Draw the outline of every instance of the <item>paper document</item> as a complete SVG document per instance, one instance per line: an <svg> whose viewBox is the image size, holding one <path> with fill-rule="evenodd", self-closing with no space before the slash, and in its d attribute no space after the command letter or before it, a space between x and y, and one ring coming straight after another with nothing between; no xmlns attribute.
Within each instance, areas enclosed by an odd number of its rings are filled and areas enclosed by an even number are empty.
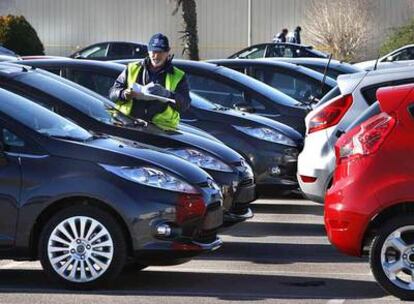
<svg viewBox="0 0 414 304"><path fill-rule="evenodd" d="M150 94L146 92L146 88L145 86L141 86L135 83L134 82L132 89L133 91L138 92L144 94L137 99L142 100L157 100L161 102L167 103L171 103L175 104L176 103L174 99L172 99L156 95Z"/></svg>

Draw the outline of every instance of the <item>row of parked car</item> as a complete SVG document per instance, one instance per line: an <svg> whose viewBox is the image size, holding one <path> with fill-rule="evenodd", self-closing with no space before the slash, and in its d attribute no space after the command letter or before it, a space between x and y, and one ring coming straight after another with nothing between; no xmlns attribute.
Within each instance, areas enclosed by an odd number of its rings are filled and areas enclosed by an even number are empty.
<svg viewBox="0 0 414 304"><path fill-rule="evenodd" d="M386 290L402 298L414 298L412 283L414 264L414 245L409 214L411 207L409 161L400 156L374 168L383 145L388 153L394 153L388 142L400 124L409 127L407 115L414 112L408 102L412 86L381 90L385 87L414 83L414 70L409 68L364 71L356 66L327 58L227 59L196 62L174 59L173 64L187 73L191 95L191 107L183 116L178 131L161 130L148 122L122 115L108 98L109 89L128 63L136 59L123 59L114 62L31 56L11 63L0 64L0 84L10 105L4 109L5 121L31 131L18 131L5 123L2 148L6 164L15 163L17 176L7 183L16 196L10 195L5 214L16 214L4 221L4 240L10 256L26 259L40 258L49 275L71 286L90 286L114 278L127 263L139 269L149 265L180 263L201 252L216 249L222 244L216 234L226 227L253 217L249 205L262 191L268 189L284 194L300 189L306 197L325 204L325 221L329 238L334 245L348 254L361 255L369 251L374 276ZM402 138L396 132L396 152L408 148L408 129ZM405 114L397 115L397 108L389 105L407 102ZM14 103L21 105L10 112ZM369 179L372 170L375 178Z"/></svg>

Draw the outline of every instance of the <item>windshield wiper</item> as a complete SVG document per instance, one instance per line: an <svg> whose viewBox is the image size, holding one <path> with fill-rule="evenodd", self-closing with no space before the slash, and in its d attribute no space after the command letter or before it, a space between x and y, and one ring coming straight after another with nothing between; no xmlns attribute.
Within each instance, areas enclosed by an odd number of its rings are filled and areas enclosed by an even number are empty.
<svg viewBox="0 0 414 304"><path fill-rule="evenodd" d="M94 139L94 136L91 136L86 138L82 138L66 135L48 135L51 137L58 139L63 139L75 141L80 142L86 142L91 140Z"/></svg>

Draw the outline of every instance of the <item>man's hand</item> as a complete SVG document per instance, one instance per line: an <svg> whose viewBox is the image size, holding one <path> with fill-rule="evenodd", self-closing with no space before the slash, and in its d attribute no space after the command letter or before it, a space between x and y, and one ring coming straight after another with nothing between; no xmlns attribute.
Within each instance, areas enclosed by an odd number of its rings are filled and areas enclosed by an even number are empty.
<svg viewBox="0 0 414 304"><path fill-rule="evenodd" d="M169 90L166 89L162 86L158 84L153 84L155 85L149 86L146 88L146 92L149 94L155 95L168 98L171 98L172 94Z"/></svg>
<svg viewBox="0 0 414 304"><path fill-rule="evenodd" d="M133 98L138 99L144 95L141 91L136 91L135 89L137 88L128 88L123 91L124 98L127 99L131 99Z"/></svg>

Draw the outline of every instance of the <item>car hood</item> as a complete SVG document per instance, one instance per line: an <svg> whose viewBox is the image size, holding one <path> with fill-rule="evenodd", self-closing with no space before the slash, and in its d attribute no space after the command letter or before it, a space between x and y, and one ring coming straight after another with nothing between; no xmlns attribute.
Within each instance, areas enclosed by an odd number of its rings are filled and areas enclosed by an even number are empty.
<svg viewBox="0 0 414 304"><path fill-rule="evenodd" d="M85 142L80 142L50 138L47 145L49 153L55 156L108 165L133 167L146 166L152 166L166 170L180 177L186 181L197 184L206 182L208 178L212 178L205 171L190 163L182 159L167 153L163 153L147 149L130 147L114 139L108 138L100 138Z"/></svg>
<svg viewBox="0 0 414 304"><path fill-rule="evenodd" d="M303 142L303 136L298 132L292 128L284 124L265 117L254 114L247 113L235 110L228 108L220 108L216 110L200 109L196 107L196 115L198 119L202 120L206 120L213 121L218 123L223 124L223 123L235 126L263 127L270 128L275 130L285 135L301 145Z"/></svg>
<svg viewBox="0 0 414 304"><path fill-rule="evenodd" d="M206 132L205 131L193 126L180 122L178 129L181 131L206 138L217 142L221 144L223 144L221 141L212 135Z"/></svg>
<svg viewBox="0 0 414 304"><path fill-rule="evenodd" d="M222 142L208 139L208 138L180 130L176 131L165 131L155 127L150 127L149 133L150 133L154 136L158 136L160 143L158 144L152 144L144 140L140 139L140 134L136 134L135 138L128 137L130 139L150 145L154 145L162 149L182 147L183 148L194 148L214 156L227 164L239 164L243 157L238 153L224 144Z"/></svg>

